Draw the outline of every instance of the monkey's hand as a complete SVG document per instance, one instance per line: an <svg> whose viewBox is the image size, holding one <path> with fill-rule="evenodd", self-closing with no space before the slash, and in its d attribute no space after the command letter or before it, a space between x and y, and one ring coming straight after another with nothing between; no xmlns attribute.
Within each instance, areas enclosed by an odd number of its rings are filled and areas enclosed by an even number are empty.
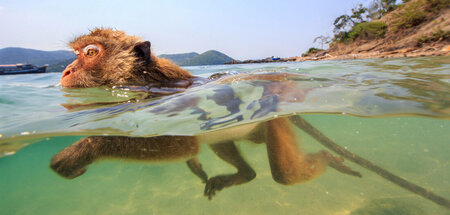
<svg viewBox="0 0 450 215"><path fill-rule="evenodd" d="M93 157L91 155L90 150L87 149L87 145L91 143L90 136L81 140L66 148L51 158L50 167L57 173L61 176L70 179L72 179L81 175L86 171L85 167L93 161Z"/></svg>
<svg viewBox="0 0 450 215"><path fill-rule="evenodd" d="M62 154L57 154L51 159L50 166L53 170L61 176L70 179L72 179L81 175L86 171L86 168L82 167L78 165L78 161L72 157L68 156L65 155L67 154L60 155Z"/></svg>
<svg viewBox="0 0 450 215"><path fill-rule="evenodd" d="M333 168L342 173L358 177L362 177L362 175L357 171L355 171L350 168L343 163L344 161L344 159L340 157L333 156L333 155L326 151L321 151L321 153L325 154L328 159L329 163L329 166Z"/></svg>

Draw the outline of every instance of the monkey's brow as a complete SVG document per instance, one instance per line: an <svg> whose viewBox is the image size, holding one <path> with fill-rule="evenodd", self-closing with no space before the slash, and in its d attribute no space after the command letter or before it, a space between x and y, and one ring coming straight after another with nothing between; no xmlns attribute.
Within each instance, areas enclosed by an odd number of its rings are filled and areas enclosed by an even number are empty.
<svg viewBox="0 0 450 215"><path fill-rule="evenodd" d="M82 36L75 39L71 42L69 44L73 49L77 49L82 48L90 44L97 43L102 43L102 41L97 38L90 36Z"/></svg>

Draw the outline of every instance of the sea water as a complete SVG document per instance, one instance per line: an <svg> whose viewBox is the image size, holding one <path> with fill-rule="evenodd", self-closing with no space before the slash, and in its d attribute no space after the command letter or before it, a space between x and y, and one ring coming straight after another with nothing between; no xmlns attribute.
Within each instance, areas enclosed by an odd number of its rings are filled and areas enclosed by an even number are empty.
<svg viewBox="0 0 450 215"><path fill-rule="evenodd" d="M236 142L242 154L257 173L257 177L249 183L228 188L218 192L211 201L203 195L204 184L191 173L184 162L154 163L119 160L103 160L91 164L83 175L71 180L60 177L49 168L50 159L57 153L83 137L93 135L153 136L158 135L194 135L213 130L222 129L280 117L299 115L327 137L343 148L406 180L422 187L446 199L450 199L450 73L450 57L419 58L307 62L185 67L194 74L205 78L215 73L227 73L230 81L222 83L213 82L178 93L157 98L148 98L147 92L131 87L104 87L85 89L63 89L59 84L60 73L6 76L0 76L0 214L450 214L448 209L399 186L347 159L343 163L362 174L362 178L342 174L331 168L315 180L289 186L278 184L272 179L265 146L244 141ZM268 80L252 80L247 77L261 77L268 74L284 77L273 81L293 85L296 90L283 92L284 99L276 104L277 109L264 109L268 97L263 95L264 87L272 82ZM209 176L236 172L234 168L218 158L207 145L202 145L198 158ZM325 150L332 151L301 130L296 128L300 148L309 153ZM240 102L234 112L210 99L221 89L231 90ZM185 101L194 100L199 101L194 105L186 105Z"/></svg>

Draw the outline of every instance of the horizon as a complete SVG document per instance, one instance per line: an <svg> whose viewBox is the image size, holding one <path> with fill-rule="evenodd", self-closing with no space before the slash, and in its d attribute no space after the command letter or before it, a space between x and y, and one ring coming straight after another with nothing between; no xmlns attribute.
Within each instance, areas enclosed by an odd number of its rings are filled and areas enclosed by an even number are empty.
<svg viewBox="0 0 450 215"><path fill-rule="evenodd" d="M132 4L115 1L108 2L104 1L90 2L83 0L74 5L70 3L47 0L36 2L27 0L20 2L8 0L0 2L0 20L14 20L0 23L3 34L0 35L0 48L15 47L47 51L70 50L66 43L77 36L88 33L90 29L97 27L111 27L142 38L151 41L154 55L171 54L179 54L192 52L203 53L209 50L217 50L237 60L260 59L270 56L283 57L299 56L311 47L320 47L313 43L314 38L321 35L332 36L333 20L340 15L347 13L358 4L368 5L369 0L353 0L342 2L326 0L320 2L300 1L287 1L280 3L269 1L253 1L241 2L234 0L223 3L198 0L190 2L184 2L166 1L162 2L152 1L139 1Z"/></svg>

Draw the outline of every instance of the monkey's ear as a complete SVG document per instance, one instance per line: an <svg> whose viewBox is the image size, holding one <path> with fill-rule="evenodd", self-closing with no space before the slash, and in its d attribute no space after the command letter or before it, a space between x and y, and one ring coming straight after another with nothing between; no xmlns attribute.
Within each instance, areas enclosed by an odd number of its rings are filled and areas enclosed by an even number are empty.
<svg viewBox="0 0 450 215"><path fill-rule="evenodd" d="M134 46L133 50L138 58L145 62L145 65L149 64L151 60L151 43L148 41L142 41L144 42L139 42Z"/></svg>

